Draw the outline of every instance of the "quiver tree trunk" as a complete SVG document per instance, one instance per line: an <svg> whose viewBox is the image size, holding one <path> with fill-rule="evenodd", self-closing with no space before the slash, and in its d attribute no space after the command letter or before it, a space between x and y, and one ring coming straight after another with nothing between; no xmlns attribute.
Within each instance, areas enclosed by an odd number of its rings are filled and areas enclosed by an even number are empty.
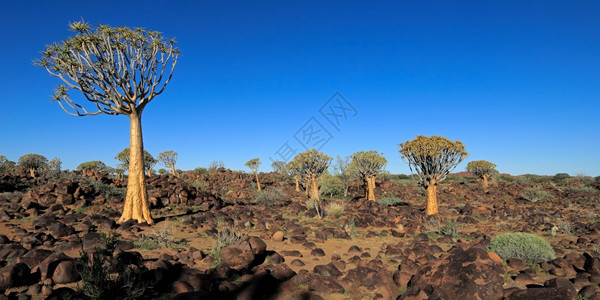
<svg viewBox="0 0 600 300"><path fill-rule="evenodd" d="M485 190L487 190L489 186L489 182L488 181L489 177L490 176L485 174L481 176L482 182L482 188Z"/></svg>
<svg viewBox="0 0 600 300"><path fill-rule="evenodd" d="M145 222L149 224L154 224L151 215L147 196L146 181L144 172L143 153L143 144L141 122L141 113L133 112L130 116L130 149L129 172L126 197L122 215L118 221L120 223L133 219L140 223Z"/></svg>
<svg viewBox="0 0 600 300"><path fill-rule="evenodd" d="M300 192L299 181L298 177L296 176L294 176L295 182L295 190L298 192Z"/></svg>
<svg viewBox="0 0 600 300"><path fill-rule="evenodd" d="M36 177L35 173L35 169L33 168L29 168L29 172L31 177L35 178Z"/></svg>
<svg viewBox="0 0 600 300"><path fill-rule="evenodd" d="M310 191L309 185L310 187L311 181L308 179L306 179L304 185L305 189L305 193L307 197L309 194L309 189Z"/></svg>
<svg viewBox="0 0 600 300"><path fill-rule="evenodd" d="M151 169L147 169L147 176L150 177L151 177L152 173L151 174Z"/></svg>
<svg viewBox="0 0 600 300"><path fill-rule="evenodd" d="M317 179L315 174L311 174L310 180L311 184L310 198L313 199L318 200L320 199L319 195L319 191Z"/></svg>
<svg viewBox="0 0 600 300"><path fill-rule="evenodd" d="M375 176L367 176L366 179L367 188L366 191L366 199L370 201L376 201L376 198L374 193L375 187Z"/></svg>
<svg viewBox="0 0 600 300"><path fill-rule="evenodd" d="M177 176L176 169L175 171L174 165L170 165L171 172L173 176Z"/></svg>
<svg viewBox="0 0 600 300"><path fill-rule="evenodd" d="M256 181L257 185L257 190L260 191L261 191L261 186L259 181L258 172L254 172L255 174Z"/></svg>
<svg viewBox="0 0 600 300"><path fill-rule="evenodd" d="M426 195L427 199L426 208L426 215L434 215L438 213L437 192L437 182L435 179L431 179L427 187L426 188Z"/></svg>

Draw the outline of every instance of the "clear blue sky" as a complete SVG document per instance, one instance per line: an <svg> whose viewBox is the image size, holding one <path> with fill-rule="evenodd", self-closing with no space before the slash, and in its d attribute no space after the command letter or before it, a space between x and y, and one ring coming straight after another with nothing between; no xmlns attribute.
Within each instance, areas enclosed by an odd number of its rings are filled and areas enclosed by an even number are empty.
<svg viewBox="0 0 600 300"><path fill-rule="evenodd" d="M175 37L182 54L168 89L145 108L143 119L145 149L155 155L167 149L179 152L178 169L192 169L220 159L231 169L244 169L245 161L258 156L263 162L260 171L270 171L270 160L286 141L299 151L304 150L294 136L299 130L320 123L332 138L320 149L331 156L346 155L362 150L377 150L385 153L391 173L409 173L398 152L398 144L420 135L440 135L463 142L471 156L456 169L463 170L467 161L484 159L496 163L499 171L514 174L554 174L560 172L600 176L600 1L296 1L114 1L1 1L0 6L0 70L0 153L15 161L23 154L34 153L62 159L64 168L74 168L83 161L100 160L115 166L114 155L129 145L127 116L92 116L76 118L68 115L48 98L59 81L31 63L47 45L68 38L67 23L83 19L92 24L142 27L163 32L166 37ZM335 129L318 110L338 91L353 108Z"/></svg>

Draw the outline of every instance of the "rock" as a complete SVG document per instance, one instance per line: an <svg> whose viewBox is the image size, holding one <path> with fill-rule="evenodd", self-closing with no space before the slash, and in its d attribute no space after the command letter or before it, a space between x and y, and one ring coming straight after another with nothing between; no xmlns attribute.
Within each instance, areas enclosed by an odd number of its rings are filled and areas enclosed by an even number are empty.
<svg viewBox="0 0 600 300"><path fill-rule="evenodd" d="M304 236L299 235L295 235L290 238L290 242L293 244L302 244L306 242L307 242L306 237Z"/></svg>
<svg viewBox="0 0 600 300"><path fill-rule="evenodd" d="M351 246L348 250L348 253L361 253L362 251L363 250L359 247L355 245Z"/></svg>
<svg viewBox="0 0 600 300"><path fill-rule="evenodd" d="M509 296L504 299L509 300L529 300L533 299L556 300L572 300L576 299L577 295L573 293L571 289L565 287L561 288L555 287L546 287L542 288L530 288L523 290L512 292Z"/></svg>
<svg viewBox="0 0 600 300"><path fill-rule="evenodd" d="M262 256L266 250L266 243L261 239L257 237L251 237L248 239L248 243L249 243L251 248L254 255L258 256Z"/></svg>
<svg viewBox="0 0 600 300"><path fill-rule="evenodd" d="M526 263L522 260L518 258L511 258L507 260L507 262L508 266L514 269L519 270L523 269L528 267L527 263Z"/></svg>
<svg viewBox="0 0 600 300"><path fill-rule="evenodd" d="M547 280L544 284L545 287L558 288L566 288L570 290L570 294L576 295L577 293L575 286L567 279L565 278L552 278L554 279Z"/></svg>
<svg viewBox="0 0 600 300"><path fill-rule="evenodd" d="M42 280L49 278L52 278L54 271L58 265L62 261L69 260L73 260L72 258L66 255L62 252L54 252L45 259L37 266L31 271L36 272L39 270Z"/></svg>
<svg viewBox="0 0 600 300"><path fill-rule="evenodd" d="M474 247L464 250L460 247L454 247L447 254L420 267L416 274L411 280L408 289L404 295L404 299L418 299L424 294L430 298L453 299L502 299L504 293L503 288L504 281L502 275L504 271L502 264L491 259L486 251L482 248Z"/></svg>
<svg viewBox="0 0 600 300"><path fill-rule="evenodd" d="M57 221L53 223L48 227L48 228L53 236L56 237L63 237L71 235L75 233L75 229L73 227L65 225L64 223Z"/></svg>
<svg viewBox="0 0 600 300"><path fill-rule="evenodd" d="M592 275L596 276L600 275L600 258L596 257L593 257L587 253L584 253L585 258L585 262L584 267L585 271L591 274Z"/></svg>
<svg viewBox="0 0 600 300"><path fill-rule="evenodd" d="M499 255L493 252L488 252L489 257L493 260L497 262L502 264L503 262L502 258L499 257L501 256L497 256Z"/></svg>
<svg viewBox="0 0 600 300"><path fill-rule="evenodd" d="M64 260L59 262L54 271L52 277L53 281L57 284L65 284L79 281L82 278L76 268L76 262L73 260Z"/></svg>
<svg viewBox="0 0 600 300"><path fill-rule="evenodd" d="M174 281L172 285L172 290L177 294L185 293L193 291L193 287L188 283L184 281Z"/></svg>
<svg viewBox="0 0 600 300"><path fill-rule="evenodd" d="M337 277L343 275L341 271L334 265L330 263L326 265L316 265L313 270L313 272L324 276L330 276Z"/></svg>
<svg viewBox="0 0 600 300"><path fill-rule="evenodd" d="M3 246L0 250L0 260L13 260L13 261L22 256L29 251L22 246L17 244L11 244L13 245Z"/></svg>
<svg viewBox="0 0 600 300"><path fill-rule="evenodd" d="M429 240L428 236L426 234L422 233L417 235L416 235L413 241L415 243L424 242L428 242Z"/></svg>
<svg viewBox="0 0 600 300"><path fill-rule="evenodd" d="M299 259L294 259L291 263L291 265L300 267L305 265L306 264Z"/></svg>
<svg viewBox="0 0 600 300"><path fill-rule="evenodd" d="M312 256L321 257L325 256L325 253L323 249L319 248L316 248L312 250L311 253Z"/></svg>
<svg viewBox="0 0 600 300"><path fill-rule="evenodd" d="M279 242L283 241L284 237L284 235L282 231L278 231L273 234L272 239L274 241Z"/></svg>
<svg viewBox="0 0 600 300"><path fill-rule="evenodd" d="M392 273L384 269L377 270L358 266L360 267L350 270L344 280L354 287L366 287L369 291L374 291L382 295L386 299L396 299L398 296L398 285L394 282Z"/></svg>
<svg viewBox="0 0 600 300"><path fill-rule="evenodd" d="M24 263L14 263L0 269L0 289L4 290L9 288L26 285L29 282L30 278L31 269Z"/></svg>
<svg viewBox="0 0 600 300"><path fill-rule="evenodd" d="M271 275L279 281L282 282L288 280L296 275L296 271L295 273L287 264L283 263L278 265L277 265L270 269L270 271Z"/></svg>
<svg viewBox="0 0 600 300"><path fill-rule="evenodd" d="M269 263L273 264L277 264L282 263L286 260L278 253L274 253L269 259Z"/></svg>
<svg viewBox="0 0 600 300"><path fill-rule="evenodd" d="M582 288L581 288L578 294L578 297L583 298L588 298L594 295L598 294L599 289L598 286L594 285L588 285Z"/></svg>
<svg viewBox="0 0 600 300"><path fill-rule="evenodd" d="M345 290L343 286L337 282L335 278L327 276L323 277L315 278L311 280L308 287L310 291L313 291L327 295L335 293L341 293Z"/></svg>
<svg viewBox="0 0 600 300"><path fill-rule="evenodd" d="M255 258L253 251L248 242L242 242L242 243L230 245L222 249L220 255L221 263L233 269L239 270L249 268L252 263L254 262Z"/></svg>
<svg viewBox="0 0 600 300"><path fill-rule="evenodd" d="M22 262L27 264L30 268L34 268L47 258L48 256L52 254L52 251L43 249L37 249L37 248L28 252L17 260L17 262Z"/></svg>

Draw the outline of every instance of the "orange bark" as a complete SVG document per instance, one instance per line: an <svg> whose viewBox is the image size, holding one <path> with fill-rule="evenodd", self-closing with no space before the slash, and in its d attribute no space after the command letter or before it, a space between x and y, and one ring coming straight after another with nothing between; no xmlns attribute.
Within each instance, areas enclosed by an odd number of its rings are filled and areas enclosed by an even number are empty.
<svg viewBox="0 0 600 300"><path fill-rule="evenodd" d="M148 201L146 183L143 160L143 144L141 122L141 115L135 112L130 115L130 148L129 171L127 191L122 215L118 221L120 223L133 219L140 223L145 222L149 224L154 224L151 215Z"/></svg>
<svg viewBox="0 0 600 300"><path fill-rule="evenodd" d="M437 192L437 183L435 179L432 179L429 183L429 184L426 190L427 201L426 208L426 215L434 215L438 213Z"/></svg>
<svg viewBox="0 0 600 300"><path fill-rule="evenodd" d="M311 174L311 189L310 198L313 199L319 200L320 199L319 194L318 182L315 174Z"/></svg>

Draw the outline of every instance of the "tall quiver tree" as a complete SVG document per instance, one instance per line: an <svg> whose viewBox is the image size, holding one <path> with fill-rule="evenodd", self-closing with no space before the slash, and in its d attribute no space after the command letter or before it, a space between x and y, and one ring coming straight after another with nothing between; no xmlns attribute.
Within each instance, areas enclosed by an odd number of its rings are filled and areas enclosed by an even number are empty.
<svg viewBox="0 0 600 300"><path fill-rule="evenodd" d="M399 145L402 158L409 166L411 173L420 186L426 189L427 200L426 211L426 215L433 215L438 213L437 192L437 184L446 178L447 175L461 162L468 156L464 145L459 141L452 141L444 137L438 136L427 137L425 136L417 136L414 140L408 141Z"/></svg>
<svg viewBox="0 0 600 300"><path fill-rule="evenodd" d="M257 190L260 191L261 191L261 186L259 180L258 173L258 169L261 163L259 158L255 158L250 160L245 163L246 166L251 169L252 173L255 175L257 186Z"/></svg>
<svg viewBox="0 0 600 300"><path fill-rule="evenodd" d="M29 171L31 177L35 178L38 173L46 168L48 164L47 158L41 155L37 154L27 154L22 156L18 160L18 165L25 169Z"/></svg>
<svg viewBox="0 0 600 300"><path fill-rule="evenodd" d="M364 181L365 197L368 201L377 201L374 193L375 187L375 177L382 172L387 162L384 156L376 151L360 151L352 154L352 160L349 167L351 171Z"/></svg>
<svg viewBox="0 0 600 300"><path fill-rule="evenodd" d="M294 159L298 165L300 171L301 177L309 179L310 191L310 198L316 200L320 200L318 183L321 175L329 166L331 162L332 158L325 154L320 152L315 149L311 149L297 155Z"/></svg>
<svg viewBox="0 0 600 300"><path fill-rule="evenodd" d="M485 191L489 187L488 180L499 172L496 171L496 165L490 162L483 160L479 160L477 161L472 161L467 164L466 170L482 180L482 187Z"/></svg>
<svg viewBox="0 0 600 300"><path fill-rule="evenodd" d="M178 157L178 153L171 150L167 150L169 151L165 151L158 154L157 159L162 165L166 167L171 169L171 172L173 176L177 176L176 170L175 169L175 165Z"/></svg>
<svg viewBox="0 0 600 300"><path fill-rule="evenodd" d="M114 27L103 25L94 28L82 21L69 24L69 28L77 33L65 41L47 46L41 59L36 61L36 65L42 66L53 76L60 78L65 83L57 88L53 98L68 114L75 116L95 115L103 113L111 115L127 115L130 120L130 157L127 193L123 210L119 223L132 219L153 224L148 202L143 160L143 144L141 120L143 110L149 102L164 91L171 78L180 53L173 39L165 39L161 33L140 28ZM84 95L83 100L92 103L87 107L73 99L69 93L70 89L78 90Z"/></svg>

